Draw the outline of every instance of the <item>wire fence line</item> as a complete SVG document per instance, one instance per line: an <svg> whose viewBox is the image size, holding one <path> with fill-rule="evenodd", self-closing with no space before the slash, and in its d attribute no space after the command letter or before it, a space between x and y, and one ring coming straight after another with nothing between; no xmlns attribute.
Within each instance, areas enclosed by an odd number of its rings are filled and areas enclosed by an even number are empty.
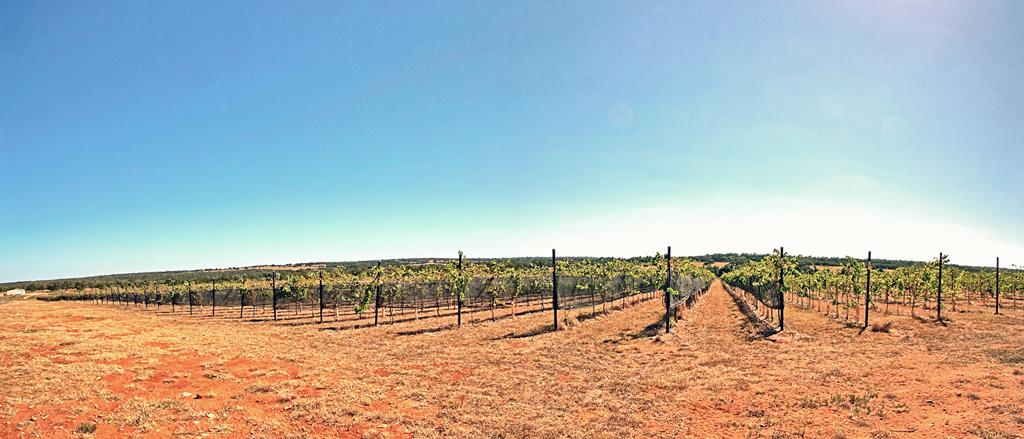
<svg viewBox="0 0 1024 439"><path fill-rule="evenodd" d="M670 273L670 277L667 286L670 298L669 305L669 309L674 309L691 306L698 297L709 289L711 283L711 279L677 274L679 273Z"/></svg>

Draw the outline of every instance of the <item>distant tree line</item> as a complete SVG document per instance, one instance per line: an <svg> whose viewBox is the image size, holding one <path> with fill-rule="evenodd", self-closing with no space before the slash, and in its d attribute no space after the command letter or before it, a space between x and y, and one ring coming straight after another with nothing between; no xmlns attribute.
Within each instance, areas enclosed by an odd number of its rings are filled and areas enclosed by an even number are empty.
<svg viewBox="0 0 1024 439"><path fill-rule="evenodd" d="M719 276L730 271L734 268L749 262L758 261L769 255L766 253L719 253L706 255L687 257L693 260L707 264L718 263L724 263L729 264L721 267L708 267ZM845 267L849 261L847 257L798 256L793 256L797 264L796 270L802 273L812 273L815 266ZM897 260L885 259L872 259L872 266L877 269L895 269L905 267L911 267L921 263L918 261ZM991 270L991 267L981 267L950 264L950 266L970 272Z"/></svg>
<svg viewBox="0 0 1024 439"><path fill-rule="evenodd" d="M256 279L270 278L274 272L293 270L301 273L323 269L339 270L354 275L365 273L377 266L377 260L342 262L315 262L218 269L188 270L116 274L62 279L0 283L0 292L20 287L29 291L98 288L115 288L129 285L190 283L199 284L243 278ZM767 254L751 253L718 253L687 258L707 264L726 263L719 267L708 266L718 277L747 262L761 260ZM515 257L511 258L472 258L467 260L474 262L502 261L513 268L549 267L550 257ZM403 266L412 271L439 264L449 264L455 258L403 258L379 261L386 266ZM847 258L808 256L795 256L798 271L805 273L814 272L814 266L844 266ZM891 269L914 266L914 261L875 259L872 266L879 269ZM603 263L622 258L602 257L559 257L563 260L589 260ZM663 258L660 253L652 256L635 257L624 259L631 262L649 263ZM950 265L968 271L986 270L988 267L978 267Z"/></svg>
<svg viewBox="0 0 1024 439"><path fill-rule="evenodd" d="M456 258L405 258L399 259L340 262L314 262L216 269L188 270L116 274L61 279L0 283L0 291L17 288L22 288L29 291L98 288L115 288L129 285L190 283L199 284L243 278L252 279L269 279L275 271L279 272L292 271L302 273L324 269L340 270L353 275L363 274L375 268L379 262L385 266L403 266L413 272L429 267L452 262ZM470 262L502 261L513 268L549 267L550 257L516 257L514 258L466 258ZM599 262L607 262L618 258L604 257L593 258L587 257L559 257L564 260L589 260ZM631 261L649 262L656 257L630 258Z"/></svg>

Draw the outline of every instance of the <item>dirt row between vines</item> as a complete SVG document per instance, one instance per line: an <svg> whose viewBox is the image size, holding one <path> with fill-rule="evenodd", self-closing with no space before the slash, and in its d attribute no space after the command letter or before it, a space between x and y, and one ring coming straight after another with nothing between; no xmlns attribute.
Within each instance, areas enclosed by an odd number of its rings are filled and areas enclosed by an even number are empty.
<svg viewBox="0 0 1024 439"><path fill-rule="evenodd" d="M383 327L339 330L319 325L290 326L166 316L109 306L21 301L0 305L0 437L363 437L1017 437L1024 428L1024 324L1020 318L955 314L947 327L898 315L878 319L891 324L889 332L863 332L810 310L787 309L787 332L763 338L717 282L682 318L671 336L658 335L660 305L656 300L579 322L559 333L548 332L551 316L547 312L447 329L430 320ZM74 432L94 425L95 433Z"/></svg>

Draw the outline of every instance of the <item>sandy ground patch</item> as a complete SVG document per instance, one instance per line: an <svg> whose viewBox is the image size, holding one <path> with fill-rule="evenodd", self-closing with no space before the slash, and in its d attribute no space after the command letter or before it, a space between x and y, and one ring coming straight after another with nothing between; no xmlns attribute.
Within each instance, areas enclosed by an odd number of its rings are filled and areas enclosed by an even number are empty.
<svg viewBox="0 0 1024 439"><path fill-rule="evenodd" d="M429 318L376 328L323 324L290 325L156 314L119 306L21 301L0 305L0 437L567 437L988 437L1019 437L1024 429L1024 322L1019 317L960 313L946 327L903 316L878 317L877 323L890 322L889 332L863 332L811 310L787 309L787 332L763 338L717 282L682 318L672 335L657 335L661 307L656 299L582 321L559 333L548 332L550 313L537 312L491 322L483 319L454 330L448 317Z"/></svg>

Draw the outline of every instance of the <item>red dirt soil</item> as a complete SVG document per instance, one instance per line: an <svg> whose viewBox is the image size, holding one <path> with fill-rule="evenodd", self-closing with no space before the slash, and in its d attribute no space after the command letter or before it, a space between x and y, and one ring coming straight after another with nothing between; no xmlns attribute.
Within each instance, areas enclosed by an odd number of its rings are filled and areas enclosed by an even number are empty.
<svg viewBox="0 0 1024 439"><path fill-rule="evenodd" d="M448 320L428 319L374 328L346 329L324 325L278 325L196 317L156 315L133 308L76 303L17 301L0 306L0 437L494 437L791 437L858 438L1020 437L1024 427L1024 319L973 313L953 314L946 326L902 316L873 316L873 322L890 324L889 332L863 332L811 310L787 307L786 331L764 338L729 294L717 283L683 315L672 335L659 334L660 303L651 301L578 322L559 333L551 333L549 311L450 329ZM95 433L75 433L75 429L95 424Z"/></svg>

